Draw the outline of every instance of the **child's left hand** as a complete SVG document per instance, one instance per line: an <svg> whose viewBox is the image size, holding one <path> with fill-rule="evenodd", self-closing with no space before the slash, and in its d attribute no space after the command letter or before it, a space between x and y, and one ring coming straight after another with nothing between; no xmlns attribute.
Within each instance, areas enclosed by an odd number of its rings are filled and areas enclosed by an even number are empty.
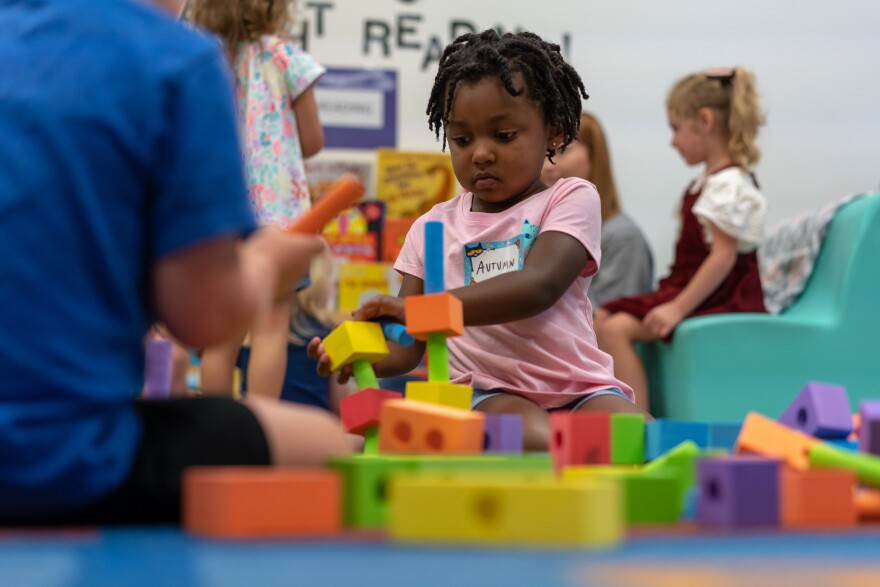
<svg viewBox="0 0 880 587"><path fill-rule="evenodd" d="M389 317L405 324L405 306L404 299L398 297L386 295L377 295L364 302L362 305L353 312L353 319L357 321L367 321L383 317Z"/></svg>
<svg viewBox="0 0 880 587"><path fill-rule="evenodd" d="M670 302L656 306L643 318L643 324L654 334L660 338L664 338L670 334L677 325L684 319L685 315L674 302Z"/></svg>

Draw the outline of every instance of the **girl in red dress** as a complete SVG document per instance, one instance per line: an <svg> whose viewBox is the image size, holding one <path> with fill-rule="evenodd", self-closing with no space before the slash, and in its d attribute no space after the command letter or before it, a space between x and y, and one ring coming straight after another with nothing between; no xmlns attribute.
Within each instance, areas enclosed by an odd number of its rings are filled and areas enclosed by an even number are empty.
<svg viewBox="0 0 880 587"><path fill-rule="evenodd" d="M763 233L765 201L749 168L760 158L754 139L764 119L759 107L753 74L743 67L689 74L674 85L667 99L668 119L673 132L673 144L688 165L702 164L705 171L686 188L681 205L681 228L669 275L660 281L656 291L644 295L617 299L607 303L596 312L595 325L599 346L613 357L616 376L634 389L637 406L649 410L646 374L633 344L637 341L669 340L676 326L686 317L725 312L765 312L756 251Z"/></svg>

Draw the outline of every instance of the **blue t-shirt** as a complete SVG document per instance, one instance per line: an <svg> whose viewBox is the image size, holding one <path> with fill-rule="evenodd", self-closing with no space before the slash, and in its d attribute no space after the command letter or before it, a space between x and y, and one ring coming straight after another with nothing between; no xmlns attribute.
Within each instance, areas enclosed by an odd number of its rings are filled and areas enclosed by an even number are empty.
<svg viewBox="0 0 880 587"><path fill-rule="evenodd" d="M255 225L248 205L235 124L232 83L216 43L180 25L157 8L132 0L0 0L0 335L0 514L41 512L88 503L119 486L130 470L142 432L131 400L140 388L143 370L142 338L153 318L150 303L150 272L156 260L214 236L247 234Z"/></svg>

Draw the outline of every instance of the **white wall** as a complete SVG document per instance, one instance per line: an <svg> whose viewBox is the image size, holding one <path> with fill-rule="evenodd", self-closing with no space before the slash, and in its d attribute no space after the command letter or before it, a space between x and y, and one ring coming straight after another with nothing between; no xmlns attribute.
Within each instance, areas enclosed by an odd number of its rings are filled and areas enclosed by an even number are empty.
<svg viewBox="0 0 880 587"><path fill-rule="evenodd" d="M642 225L654 249L657 271L662 276L670 261L676 228L672 213L686 183L698 170L687 168L671 147L663 103L670 84L683 74L713 66L743 65L755 70L768 123L758 140L764 154L756 172L770 203L769 219L771 223L853 192L880 188L880 3L875 0L664 0L658 3L647 0L558 0L525 3L501 0L302 0L303 32L308 50L326 65L342 67L374 67L399 71L398 148L439 151L424 114L440 48L450 41L452 21L468 21L480 29L499 26L504 30L527 29L562 44L568 61L579 71L591 96L584 106L602 120L611 143L613 165L626 210ZM368 28L374 37L386 24L390 33L387 55L379 41L365 42Z"/></svg>

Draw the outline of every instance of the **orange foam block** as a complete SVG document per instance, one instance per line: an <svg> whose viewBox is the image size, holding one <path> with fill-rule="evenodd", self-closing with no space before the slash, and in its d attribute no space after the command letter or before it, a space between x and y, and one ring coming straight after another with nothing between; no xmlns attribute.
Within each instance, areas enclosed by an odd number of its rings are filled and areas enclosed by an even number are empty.
<svg viewBox="0 0 880 587"><path fill-rule="evenodd" d="M484 414L451 407L403 399L390 399L382 403L379 438L380 451L390 453L433 454L472 454L479 453L483 450L485 419Z"/></svg>
<svg viewBox="0 0 880 587"><path fill-rule="evenodd" d="M311 208L285 230L290 233L309 234L319 234L324 226L340 213L355 204L365 193L364 188L353 175L346 174L328 187L324 195L313 204Z"/></svg>
<svg viewBox="0 0 880 587"><path fill-rule="evenodd" d="M781 424L756 412L748 412L736 442L735 449L736 453L753 453L768 457L781 459L790 467L799 471L806 471L809 467L808 451L810 447L818 442L815 438Z"/></svg>
<svg viewBox="0 0 880 587"><path fill-rule="evenodd" d="M447 292L432 294L405 297L405 317L407 332L419 340L425 340L428 334L435 333L442 333L448 336L459 336L463 334L463 307L460 299Z"/></svg>
<svg viewBox="0 0 880 587"><path fill-rule="evenodd" d="M880 490L872 489L860 489L856 491L854 499L859 518L869 520L880 520Z"/></svg>
<svg viewBox="0 0 880 587"><path fill-rule="evenodd" d="M271 467L242 467L194 467L184 471L182 493L182 512L183 526L192 533L209 537L230 538L305 537L336 534L341 526L341 481L337 471L312 469Z"/></svg>
<svg viewBox="0 0 880 587"><path fill-rule="evenodd" d="M780 477L780 491L781 523L783 527L794 528L839 527L851 527L857 524L857 512L854 500L854 492L856 477L854 472L840 469L817 469L801 472L783 468Z"/></svg>

